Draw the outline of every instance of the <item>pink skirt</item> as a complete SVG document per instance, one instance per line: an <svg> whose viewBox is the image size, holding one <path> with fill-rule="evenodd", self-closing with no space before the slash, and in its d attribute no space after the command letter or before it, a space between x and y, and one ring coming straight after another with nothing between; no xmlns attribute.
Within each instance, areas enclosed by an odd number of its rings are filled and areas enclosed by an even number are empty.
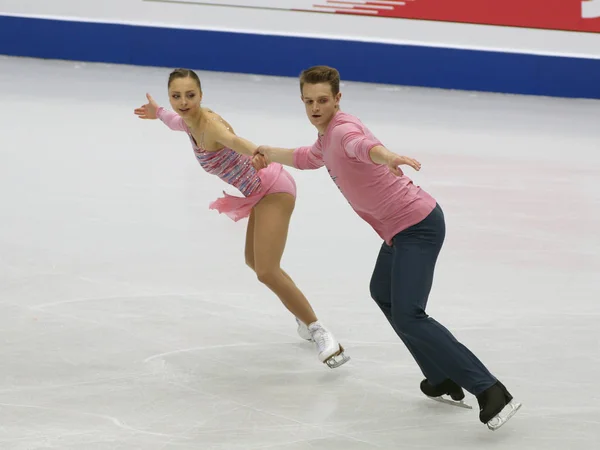
<svg viewBox="0 0 600 450"><path fill-rule="evenodd" d="M247 197L242 197L230 195L223 191L224 196L210 203L209 209L217 210L220 214L225 214L235 221L248 217L256 204L267 195L277 193L288 193L296 197L296 185L294 180L290 173L283 169L282 165L277 163L273 163L264 169L261 169L258 173L261 180L261 187L254 193Z"/></svg>

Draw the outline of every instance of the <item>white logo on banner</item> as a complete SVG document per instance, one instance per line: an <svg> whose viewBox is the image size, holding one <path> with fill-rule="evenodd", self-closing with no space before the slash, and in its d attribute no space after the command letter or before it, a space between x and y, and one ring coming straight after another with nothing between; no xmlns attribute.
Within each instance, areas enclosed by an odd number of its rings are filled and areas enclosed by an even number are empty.
<svg viewBox="0 0 600 450"><path fill-rule="evenodd" d="M582 18L596 18L600 17L600 0L582 0Z"/></svg>
<svg viewBox="0 0 600 450"><path fill-rule="evenodd" d="M372 14L376 15L378 11L391 10L395 7L405 5L405 0L295 0L188 0L162 0L165 2L181 2L205 5L231 6L242 7L274 9L295 10L330 12L341 12L361 14Z"/></svg>

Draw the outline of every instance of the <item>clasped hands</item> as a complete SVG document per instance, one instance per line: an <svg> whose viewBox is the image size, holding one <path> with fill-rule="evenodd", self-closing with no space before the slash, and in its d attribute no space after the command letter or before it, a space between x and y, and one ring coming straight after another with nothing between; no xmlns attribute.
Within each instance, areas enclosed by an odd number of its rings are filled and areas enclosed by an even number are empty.
<svg viewBox="0 0 600 450"><path fill-rule="evenodd" d="M260 170L266 168L270 163L267 154L266 156L266 152L267 146L259 146L254 152L252 159L252 165L256 170Z"/></svg>

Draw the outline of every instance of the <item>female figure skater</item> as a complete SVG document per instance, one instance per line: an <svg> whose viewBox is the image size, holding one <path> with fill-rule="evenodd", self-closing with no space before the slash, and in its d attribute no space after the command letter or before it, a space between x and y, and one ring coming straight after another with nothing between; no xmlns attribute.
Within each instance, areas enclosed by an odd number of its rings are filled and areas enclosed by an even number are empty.
<svg viewBox="0 0 600 450"><path fill-rule="evenodd" d="M505 423L520 407L502 383L495 378L475 355L455 338L444 326L426 314L425 310L432 285L435 265L445 237L445 222L442 210L434 198L413 183L400 169L399 165L407 165L420 171L421 164L413 159L390 152L357 117L340 111L340 78L337 69L324 66L318 66L305 70L300 77L301 95L309 121L318 129L318 140L311 146L289 149L261 146L253 163L259 168L272 161L301 169L316 169L325 165L332 179L358 215L371 225L383 240L370 283L370 294L416 361L425 377L420 386L422 392L429 397L465 407L463 387L477 397L480 408L479 420L494 431Z"/></svg>
<svg viewBox="0 0 600 450"><path fill-rule="evenodd" d="M286 242L290 219L295 205L296 186L292 177L279 163L258 171L253 167L252 158L257 148L253 143L235 134L231 126L217 114L209 109L201 106L202 92L200 80L195 72L185 69L176 69L169 75L168 92L171 106L175 112L160 107L148 93L148 103L133 111L141 119L159 119L172 130L185 132L189 138L195 155L202 168L209 173L217 176L241 192L243 197L234 196L226 194L210 204L210 208L226 214L235 221L249 216L245 247L246 264L255 272L259 280L269 288L295 317L298 324L298 332L302 338L313 341L317 345L319 359L332 368L338 367L349 360L333 334L319 322L309 302L292 280L279 266Z"/></svg>

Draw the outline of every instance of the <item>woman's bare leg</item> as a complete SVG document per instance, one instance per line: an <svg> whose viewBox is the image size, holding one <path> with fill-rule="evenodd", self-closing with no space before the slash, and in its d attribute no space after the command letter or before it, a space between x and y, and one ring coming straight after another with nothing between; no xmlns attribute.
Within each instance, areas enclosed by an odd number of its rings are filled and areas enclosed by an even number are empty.
<svg viewBox="0 0 600 450"><path fill-rule="evenodd" d="M266 195L254 208L250 216L247 230L245 254L246 264L256 272L258 279L277 295L286 308L300 320L306 324L314 323L317 318L309 302L287 273L281 269L280 264L286 242L290 220L296 202L292 195L284 193Z"/></svg>

